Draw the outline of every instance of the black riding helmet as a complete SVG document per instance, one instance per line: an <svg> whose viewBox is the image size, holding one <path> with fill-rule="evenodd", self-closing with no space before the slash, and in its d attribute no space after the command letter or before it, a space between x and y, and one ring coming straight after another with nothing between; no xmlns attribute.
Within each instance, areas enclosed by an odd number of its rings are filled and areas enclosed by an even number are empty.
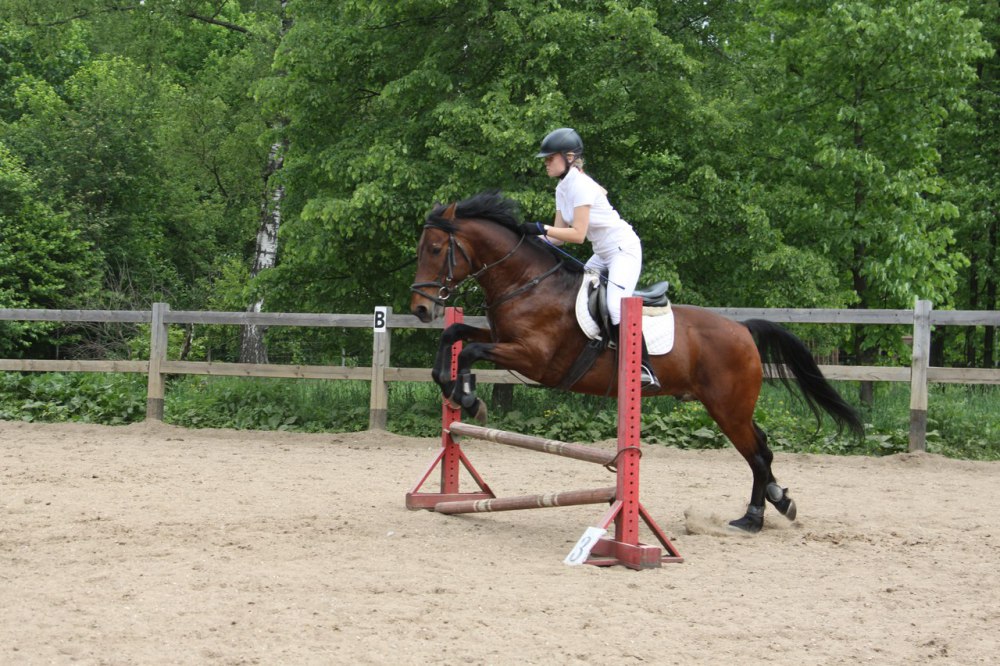
<svg viewBox="0 0 1000 666"><path fill-rule="evenodd" d="M582 140L578 133L573 128L560 128L551 132L542 140L539 153L535 157L542 158L558 153L565 157L568 153L572 153L578 157L583 153L584 148Z"/></svg>

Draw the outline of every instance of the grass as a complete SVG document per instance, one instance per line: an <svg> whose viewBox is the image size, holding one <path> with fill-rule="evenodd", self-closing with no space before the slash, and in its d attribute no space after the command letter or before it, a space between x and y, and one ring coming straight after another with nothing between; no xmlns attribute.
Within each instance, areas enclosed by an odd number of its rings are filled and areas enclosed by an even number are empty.
<svg viewBox="0 0 1000 666"><path fill-rule="evenodd" d="M368 382L233 378L186 377L172 378L168 384L164 421L181 426L312 432L356 431L368 428L369 390ZM142 421L145 414L145 379L140 375L0 373L0 419L35 421L75 421L114 424ZM878 383L873 406L862 410L867 435L859 441L838 433L827 420L820 429L805 406L780 386L765 385L755 419L769 435L769 445L776 451L842 454L882 455L907 451L909 435L909 387L903 384ZM931 385L928 415L928 451L956 458L1000 461L1000 386ZM567 441L596 441L616 437L616 404L613 400L515 385L510 410L491 409L491 426ZM699 404L678 402L670 398L651 398L644 401L642 419L643 443L695 449L727 447L729 443ZM389 390L388 430L401 435L432 437L440 435L441 401L436 387L429 383L392 383ZM857 395L857 384L842 381L836 388L849 400ZM480 393L489 401L490 387L483 385Z"/></svg>

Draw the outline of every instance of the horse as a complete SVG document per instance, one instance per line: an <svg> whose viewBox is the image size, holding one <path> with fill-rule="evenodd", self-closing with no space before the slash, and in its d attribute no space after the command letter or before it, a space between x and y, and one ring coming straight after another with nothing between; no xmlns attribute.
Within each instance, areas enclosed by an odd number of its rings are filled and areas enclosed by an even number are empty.
<svg viewBox="0 0 1000 666"><path fill-rule="evenodd" d="M437 204L426 218L417 246L417 266L409 310L426 324L441 315L450 298L469 280L477 282L484 297L489 329L455 323L443 331L431 375L447 400L483 422L486 406L476 395L472 365L482 360L518 373L546 387L559 387L589 341L576 320L575 299L583 278L583 269L577 262L566 262L560 252L542 239L521 233L517 203L491 190L449 205ZM808 349L796 336L775 323L760 318L739 322L696 306L674 304L675 340L670 353L650 357L662 386L654 395L669 395L683 401L698 400L750 466L753 480L746 514L728 524L739 530L756 534L762 528L766 501L789 520L794 520L798 510L786 487L779 486L771 468L773 457L765 433L753 419L767 366L769 379L780 379L790 391L792 379L820 425L825 411L841 431L846 427L860 438L864 428L858 414L825 379ZM617 362L614 350L604 349L584 374L568 388L575 393L617 396ZM458 379L451 379L451 348L458 340L466 343L458 357Z"/></svg>

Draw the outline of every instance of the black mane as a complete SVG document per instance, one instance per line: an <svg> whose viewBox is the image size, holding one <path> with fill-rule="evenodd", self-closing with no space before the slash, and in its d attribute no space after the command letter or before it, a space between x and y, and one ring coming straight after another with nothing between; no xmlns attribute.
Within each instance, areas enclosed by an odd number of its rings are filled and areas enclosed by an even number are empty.
<svg viewBox="0 0 1000 666"><path fill-rule="evenodd" d="M499 190L490 190L479 193L457 203L455 218L471 218L486 219L506 227L516 232L520 223L520 217L518 205L515 201L502 195ZM428 216L427 221L432 222L448 231L454 231L454 227L442 217L449 204L438 204Z"/></svg>
<svg viewBox="0 0 1000 666"><path fill-rule="evenodd" d="M480 219L490 221L505 227L518 234L522 233L519 228L521 222L519 207L516 201L505 196L498 190L487 190L456 203L455 219ZM557 260L562 261L565 269L572 273L582 273L582 265L573 261L568 261L557 249L533 236L529 236L525 240L546 250ZM437 204L427 217L427 222L449 233L456 232L457 228L453 221L444 219L443 215L450 204Z"/></svg>

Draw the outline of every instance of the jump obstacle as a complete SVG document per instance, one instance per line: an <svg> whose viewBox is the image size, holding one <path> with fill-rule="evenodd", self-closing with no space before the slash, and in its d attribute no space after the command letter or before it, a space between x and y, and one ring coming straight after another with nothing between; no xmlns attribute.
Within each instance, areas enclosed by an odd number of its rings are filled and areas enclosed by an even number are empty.
<svg viewBox="0 0 1000 666"><path fill-rule="evenodd" d="M639 501L640 419L641 386L640 382L642 301L638 297L623 298L618 358L618 411L617 452L462 423L460 411L444 401L442 412L442 447L423 475L406 495L406 508L425 509L447 514L474 513L608 503L610 507L595 526L606 531L614 523L614 537L606 536L598 539L584 563L600 566L622 565L634 569L656 568L663 563L681 563L683 558ZM497 498L471 463L459 443L458 437L474 438L604 465L616 474L616 485L611 487L504 498ZM440 492L418 492L439 464L441 469ZM478 491L460 492L459 477L463 467L478 485ZM639 543L640 520L646 525L663 547ZM445 327L462 321L462 309L446 308ZM461 342L457 342L451 349L452 380L456 378Z"/></svg>

